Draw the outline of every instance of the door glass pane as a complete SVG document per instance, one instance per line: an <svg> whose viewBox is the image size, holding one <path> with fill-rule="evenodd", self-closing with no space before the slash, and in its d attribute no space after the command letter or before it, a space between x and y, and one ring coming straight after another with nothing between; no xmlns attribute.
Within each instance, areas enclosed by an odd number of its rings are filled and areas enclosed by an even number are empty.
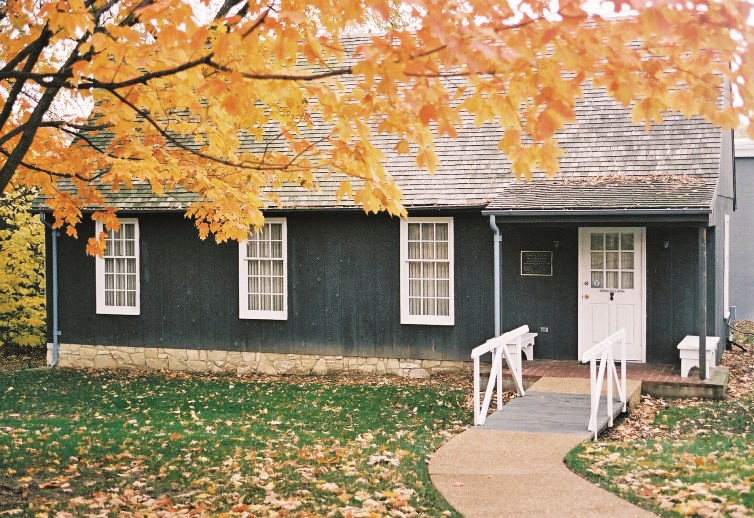
<svg viewBox="0 0 754 518"><path fill-rule="evenodd" d="M621 269L626 270L634 270L634 252L621 252Z"/></svg>
<svg viewBox="0 0 754 518"><path fill-rule="evenodd" d="M591 269L600 269L604 268L604 256L602 252L591 252Z"/></svg>
<svg viewBox="0 0 754 518"><path fill-rule="evenodd" d="M605 250L619 250L619 234L617 233L610 232L605 234Z"/></svg>
<svg viewBox="0 0 754 518"><path fill-rule="evenodd" d="M634 250L634 233L621 233L621 250Z"/></svg>
<svg viewBox="0 0 754 518"><path fill-rule="evenodd" d="M601 271L592 271L591 276L591 286L594 288L599 288L603 287L604 282L603 276L603 272Z"/></svg>
<svg viewBox="0 0 754 518"><path fill-rule="evenodd" d="M604 250L603 241L604 233L591 233L591 250Z"/></svg>
<svg viewBox="0 0 754 518"><path fill-rule="evenodd" d="M634 272L621 272L621 289L634 289Z"/></svg>
<svg viewBox="0 0 754 518"><path fill-rule="evenodd" d="M618 269L619 266L618 261L618 252L605 252L605 265L606 269Z"/></svg>
<svg viewBox="0 0 754 518"><path fill-rule="evenodd" d="M618 272L609 271L604 273L606 273L605 279L606 277L606 282L605 289L618 289Z"/></svg>

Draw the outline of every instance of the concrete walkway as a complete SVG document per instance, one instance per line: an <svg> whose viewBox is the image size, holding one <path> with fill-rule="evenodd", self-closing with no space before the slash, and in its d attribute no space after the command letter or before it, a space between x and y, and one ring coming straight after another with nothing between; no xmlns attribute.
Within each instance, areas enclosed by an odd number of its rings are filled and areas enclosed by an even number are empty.
<svg viewBox="0 0 754 518"><path fill-rule="evenodd" d="M653 515L598 487L570 471L563 462L565 455L576 446L592 436L584 427L583 431L558 429L555 421L549 431L543 431L541 423L533 422L530 430L522 429L518 424L515 430L504 430L485 427L473 427L455 437L438 450L428 464L432 482L454 508L466 517L543 516L576 517L647 517ZM551 389L560 383L544 379L540 387L531 386L528 392L541 387ZM579 393L583 389L570 386L570 393Z"/></svg>

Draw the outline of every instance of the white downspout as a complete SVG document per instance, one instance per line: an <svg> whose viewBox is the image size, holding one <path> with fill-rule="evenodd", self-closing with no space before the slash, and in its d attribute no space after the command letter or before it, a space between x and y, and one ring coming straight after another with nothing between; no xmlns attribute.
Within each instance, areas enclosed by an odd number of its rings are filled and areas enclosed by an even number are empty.
<svg viewBox="0 0 754 518"><path fill-rule="evenodd" d="M58 364L59 356L59 338L61 334L59 327L58 298L58 270L57 243L59 232L46 220L44 212L39 215L41 222L51 230L52 256L51 260L52 280L52 337L53 341L52 356L49 366L54 367Z"/></svg>
<svg viewBox="0 0 754 518"><path fill-rule="evenodd" d="M501 336L501 315L502 311L501 286L501 280L502 276L500 260L500 252L502 241L502 235L496 223L496 219L495 215L490 215L490 227L494 234L493 244L494 250L493 258L494 264L494 328L495 336Z"/></svg>

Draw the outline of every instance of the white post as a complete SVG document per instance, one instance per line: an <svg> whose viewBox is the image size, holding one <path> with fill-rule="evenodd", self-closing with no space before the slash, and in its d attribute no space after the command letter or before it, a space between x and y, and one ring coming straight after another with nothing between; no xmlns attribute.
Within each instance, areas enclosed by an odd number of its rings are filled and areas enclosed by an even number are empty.
<svg viewBox="0 0 754 518"><path fill-rule="evenodd" d="M610 345L605 352L609 378L607 389L607 402L608 420L608 424L611 428L613 425L613 386L616 381L613 376L614 368L613 345Z"/></svg>
<svg viewBox="0 0 754 518"><path fill-rule="evenodd" d="M620 344L621 342L621 393L623 397L623 404L622 411L626 413L627 407L627 402L628 398L626 377L627 379L626 370L626 340L625 331L623 331L621 335Z"/></svg>
<svg viewBox="0 0 754 518"><path fill-rule="evenodd" d="M474 358L474 423L479 425L480 401L480 360L478 356Z"/></svg>
<svg viewBox="0 0 754 518"><path fill-rule="evenodd" d="M497 373L497 406L498 410L503 409L503 383L502 360L502 355L500 355L500 364ZM499 347L505 347L505 344L503 344Z"/></svg>

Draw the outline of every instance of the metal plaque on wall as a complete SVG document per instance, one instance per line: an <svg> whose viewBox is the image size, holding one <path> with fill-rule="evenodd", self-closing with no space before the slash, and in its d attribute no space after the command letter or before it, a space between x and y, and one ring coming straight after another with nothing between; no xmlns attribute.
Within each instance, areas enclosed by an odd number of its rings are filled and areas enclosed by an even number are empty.
<svg viewBox="0 0 754 518"><path fill-rule="evenodd" d="M553 251L521 251L521 276L552 276Z"/></svg>

